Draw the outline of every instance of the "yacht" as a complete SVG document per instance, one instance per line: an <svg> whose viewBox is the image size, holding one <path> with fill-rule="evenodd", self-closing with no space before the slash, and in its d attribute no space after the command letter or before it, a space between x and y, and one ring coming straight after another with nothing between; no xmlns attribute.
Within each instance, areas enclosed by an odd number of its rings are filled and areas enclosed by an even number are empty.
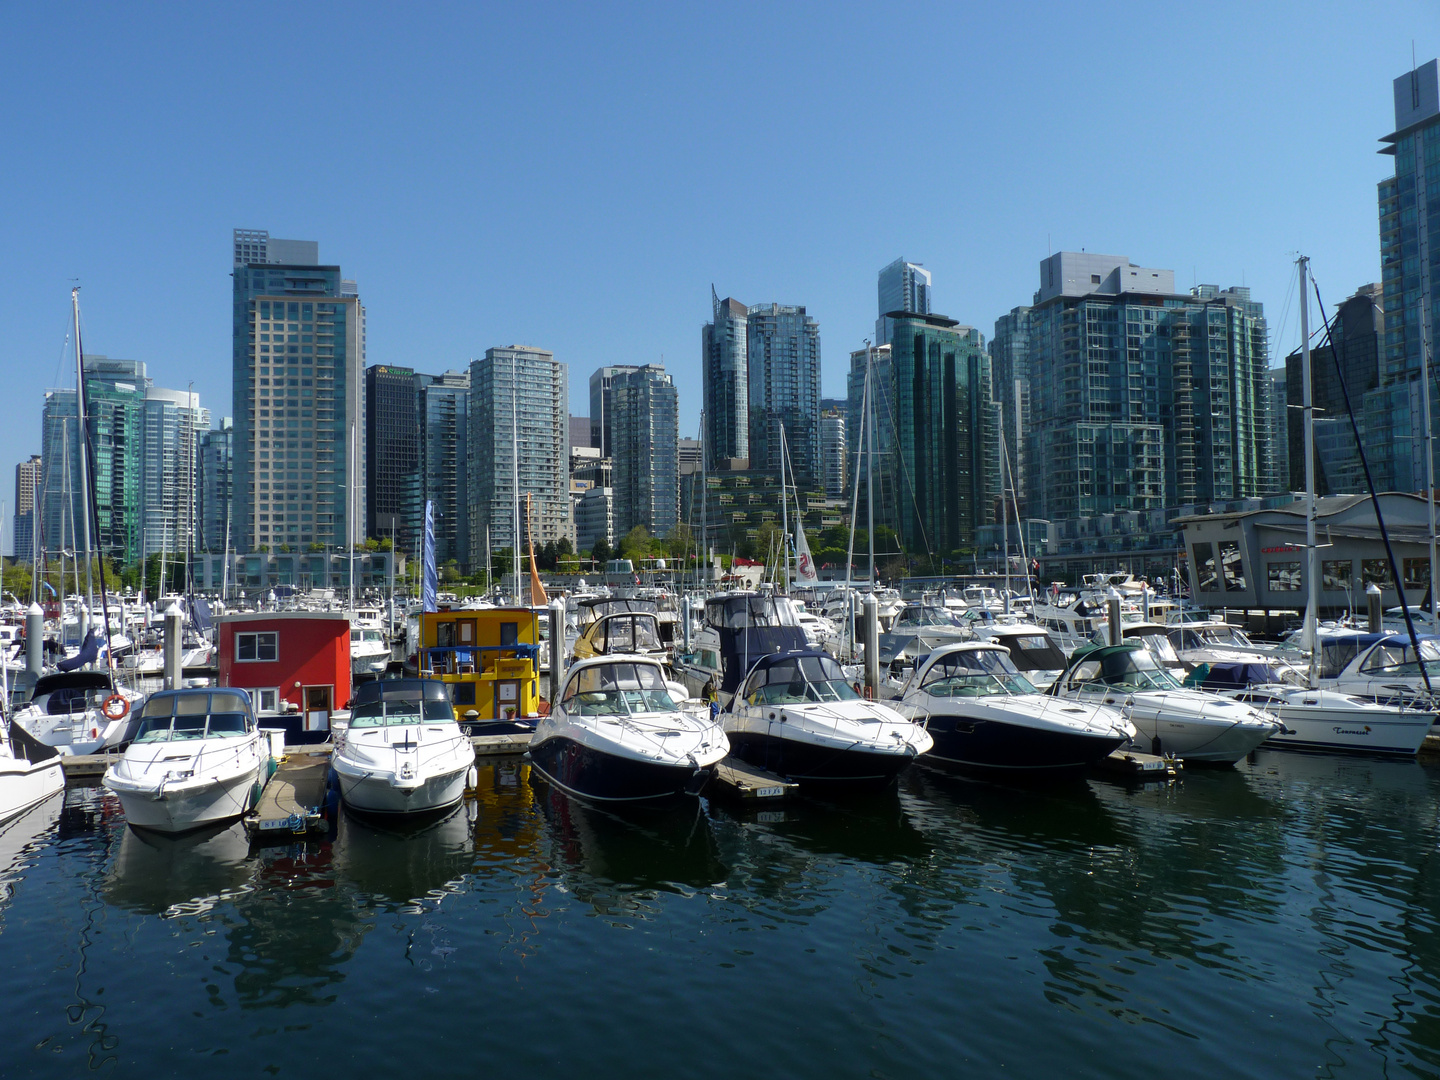
<svg viewBox="0 0 1440 1080"><path fill-rule="evenodd" d="M757 656L773 652L809 649L809 643L799 621L797 608L789 598L768 593L738 591L711 596L705 603L705 623L693 638L690 651L676 656L674 666L689 695L702 698L712 686L720 702L727 705Z"/></svg>
<svg viewBox="0 0 1440 1080"><path fill-rule="evenodd" d="M896 705L899 713L924 724L935 745L920 763L947 769L995 771L1013 774L1081 769L1101 760L1134 738L1135 729L1119 709L1099 703L1067 701L1039 693L1016 667L1007 648L987 641L949 645L924 658Z"/></svg>
<svg viewBox="0 0 1440 1080"><path fill-rule="evenodd" d="M377 677L385 672L391 659L391 652L383 631L378 628L362 626L352 622L350 633L350 646L352 675L364 677Z"/></svg>
<svg viewBox="0 0 1440 1080"><path fill-rule="evenodd" d="M933 745L924 727L886 705L862 699L833 657L819 650L807 649L764 654L754 662L741 690L721 718L736 757L797 782L887 782Z"/></svg>
<svg viewBox="0 0 1440 1080"><path fill-rule="evenodd" d="M1051 693L1064 700L1123 708L1137 732L1133 748L1144 753L1170 754L1192 763L1234 764L1285 727L1276 716L1258 706L1185 687L1143 643L1130 641L1077 653Z"/></svg>
<svg viewBox="0 0 1440 1080"><path fill-rule="evenodd" d="M29 701L15 710L11 721L37 742L52 747L61 755L88 755L122 747L131 740L138 721L132 710L145 698L143 694L117 683L107 670L69 670L42 675L36 682Z"/></svg>
<svg viewBox="0 0 1440 1080"><path fill-rule="evenodd" d="M64 788L64 775L60 756L53 750L23 739L24 746L15 746L13 730L8 732L0 723L0 824L17 817Z"/></svg>
<svg viewBox="0 0 1440 1080"><path fill-rule="evenodd" d="M1067 666L1067 656L1050 632L1037 624L1021 622L1013 623L1000 622L996 623L977 623L974 628L977 639L1003 646L1008 649L1011 660L1019 671L1041 692L1047 691Z"/></svg>
<svg viewBox="0 0 1440 1080"><path fill-rule="evenodd" d="M118 796L129 824L163 833L178 833L239 818L255 803L272 766L268 740L258 728L249 695L241 689L194 689L163 690L150 695L139 712L139 727L123 757L106 771L101 783Z"/></svg>
<svg viewBox="0 0 1440 1080"><path fill-rule="evenodd" d="M446 684L438 679L409 678L366 682L354 688L348 724L336 732L331 764L345 805L350 809L379 814L417 814L439 811L459 804L467 787L475 783L475 750L455 719Z"/></svg>
<svg viewBox="0 0 1440 1080"><path fill-rule="evenodd" d="M570 668L561 697L549 714L539 719L528 751L535 771L570 794L604 802L636 802L686 794L698 794L729 750L726 734L707 710L683 710L684 688L666 680L662 662L650 655L606 655L579 660Z"/></svg>

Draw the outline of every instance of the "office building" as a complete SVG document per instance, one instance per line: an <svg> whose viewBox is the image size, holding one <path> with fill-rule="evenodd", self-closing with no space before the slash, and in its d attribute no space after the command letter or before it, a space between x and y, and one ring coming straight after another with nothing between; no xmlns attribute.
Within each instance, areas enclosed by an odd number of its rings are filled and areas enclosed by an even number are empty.
<svg viewBox="0 0 1440 1080"><path fill-rule="evenodd" d="M937 314L920 315L896 311L888 313L893 322L890 396L895 406L895 458L887 463L891 490L903 494L892 522L906 551L947 555L974 544L978 529L992 514L988 499L993 495L993 410L988 357L979 331Z"/></svg>
<svg viewBox="0 0 1440 1080"><path fill-rule="evenodd" d="M1026 482L1030 470L1025 459L1023 434L1029 423L1029 306L1018 306L996 320L990 350L994 396L1000 420L1008 462L1006 467L1005 488L1013 491L1022 513L1026 512Z"/></svg>
<svg viewBox="0 0 1440 1080"><path fill-rule="evenodd" d="M488 529L492 551L516 545L515 521L517 497L522 517L520 543L532 537L536 546L574 536L569 495L568 375L566 365L555 360L550 351L514 345L504 348L492 348L470 364L469 419L470 565L484 565L485 536ZM524 524L526 495L530 498L529 527ZM518 460L518 493L516 486L516 445L522 447Z"/></svg>
<svg viewBox="0 0 1440 1080"><path fill-rule="evenodd" d="M1440 271L1440 150L1440 61L1432 60L1393 81L1394 131L1383 137L1381 153L1394 156L1394 175L1378 184L1384 327L1381 383L1366 402L1366 442L1378 490L1423 491L1426 484L1423 392L1430 396L1432 426L1437 420L1435 347L1437 327L1435 287ZM1422 384L1423 355L1429 350L1429 385Z"/></svg>
<svg viewBox="0 0 1440 1080"><path fill-rule="evenodd" d="M468 448L470 379L469 372L449 370L438 376L416 376L419 380L421 509L427 501L431 503L437 565L453 561L471 570Z"/></svg>
<svg viewBox="0 0 1440 1080"><path fill-rule="evenodd" d="M199 433L199 463L197 545L200 551L224 553L232 543L229 531L233 482L233 419L224 416L217 427Z"/></svg>
<svg viewBox="0 0 1440 1080"><path fill-rule="evenodd" d="M634 365L611 365L599 368L591 374L589 381L589 396L590 406L589 431L583 444L600 447L602 457L612 457L611 437L613 404L613 383L616 376L635 372L640 369ZM571 441L575 445L575 436L572 430Z"/></svg>
<svg viewBox="0 0 1440 1080"><path fill-rule="evenodd" d="M893 322L888 316L889 312L900 311L927 315L931 310L931 274L919 264L907 262L901 257L879 271L877 284L878 308L874 345L884 345L891 342Z"/></svg>
<svg viewBox="0 0 1440 1080"><path fill-rule="evenodd" d="M898 513L897 493L889 488L893 471L885 466L894 460L895 440L892 364L892 345L885 345L852 351L847 376L846 429L849 446L850 474L860 478L859 509L860 521L868 520L870 490L874 491L875 511L874 516L877 523L893 521ZM867 370L869 374L869 408L862 408L866 398Z"/></svg>
<svg viewBox="0 0 1440 1080"><path fill-rule="evenodd" d="M234 255L234 266L240 267L255 263L315 266L319 261L318 242L271 238L267 230L234 229L233 233Z"/></svg>
<svg viewBox="0 0 1440 1080"><path fill-rule="evenodd" d="M772 303L747 307L748 456L751 469L781 472L781 428L788 457L785 472L793 470L802 485L815 484L819 476L820 341L818 324L803 308Z"/></svg>
<svg viewBox="0 0 1440 1080"><path fill-rule="evenodd" d="M569 433L571 447L596 445L592 442L592 429L590 417L586 416L576 416L572 414L569 418Z"/></svg>
<svg viewBox="0 0 1440 1080"><path fill-rule="evenodd" d="M1041 285L1029 315L1030 412L1025 449L1030 516L1052 521L1259 496L1272 474L1269 434L1268 350L1263 309L1244 289L1200 285L1187 294L1176 294L1172 271L1137 267L1124 257L1060 252L1041 262Z"/></svg>
<svg viewBox="0 0 1440 1080"><path fill-rule="evenodd" d="M575 502L576 549L580 552L591 552L601 539L613 550L617 540L614 518L614 490L608 486L593 486L580 493Z"/></svg>
<svg viewBox="0 0 1440 1080"><path fill-rule="evenodd" d="M13 556L18 562L31 563L34 559L37 496L41 480L41 456L37 454L16 465L16 482L12 536Z"/></svg>
<svg viewBox="0 0 1440 1080"><path fill-rule="evenodd" d="M390 538L400 551L412 551L423 526L422 487L420 473L420 447L419 386L426 376L418 376L412 368L389 365L372 365L365 370L366 535L377 539Z"/></svg>
<svg viewBox="0 0 1440 1080"><path fill-rule="evenodd" d="M654 537L668 536L678 522L679 506L678 464L678 396L672 378L661 365L648 365L613 376L611 413L606 417L612 443L614 510L614 530L622 537L638 525Z"/></svg>
<svg viewBox="0 0 1440 1080"><path fill-rule="evenodd" d="M702 438L707 467L713 467L722 461L748 461L750 454L749 442L748 313L746 306L731 298L721 301L712 286L713 321L702 328L703 429Z"/></svg>
<svg viewBox="0 0 1440 1080"><path fill-rule="evenodd" d="M1269 414L1269 437L1271 472L1264 489L1267 494L1277 495L1291 490L1288 439L1287 374L1285 366L1269 369L1268 380L1270 409Z"/></svg>
<svg viewBox="0 0 1440 1080"><path fill-rule="evenodd" d="M237 550L284 545L346 547L363 541L366 522L364 467L364 311L351 281L342 281L339 266L312 263L276 263L276 242L266 244L267 261L237 264L233 277L232 374L234 434L234 506L232 524ZM308 248L298 253L318 256L318 250Z"/></svg>
<svg viewBox="0 0 1440 1080"><path fill-rule="evenodd" d="M178 557L203 547L195 533L198 520L199 435L210 428L210 412L199 405L198 395L192 392L150 387L145 391L140 478L140 544L145 554L162 551Z"/></svg>
<svg viewBox="0 0 1440 1080"><path fill-rule="evenodd" d="M1394 457L1365 434L1374 427L1387 428L1384 412L1367 414L1366 404L1384 403L1382 357L1385 348L1381 285L1368 283L1332 310L1329 341L1318 337L1311 350L1312 397L1314 406L1315 478L1317 495L1366 494L1365 478L1346 400L1346 389L1355 411L1355 419L1378 482L1380 461L1385 461L1387 469L1393 467ZM1285 438L1289 467L1286 491L1305 491L1302 352L1297 348L1285 360L1286 406Z"/></svg>

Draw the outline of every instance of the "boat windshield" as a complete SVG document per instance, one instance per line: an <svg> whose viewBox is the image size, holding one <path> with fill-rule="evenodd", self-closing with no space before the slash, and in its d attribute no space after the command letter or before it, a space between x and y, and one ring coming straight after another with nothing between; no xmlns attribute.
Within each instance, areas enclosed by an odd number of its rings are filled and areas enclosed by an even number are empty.
<svg viewBox="0 0 1440 1080"><path fill-rule="evenodd" d="M679 707L669 694L661 669L654 664L615 663L588 666L576 672L568 683L560 704L572 715L612 715L621 716L645 713L678 711Z"/></svg>
<svg viewBox="0 0 1440 1080"><path fill-rule="evenodd" d="M654 650L661 648L658 631L658 619L653 615L643 614L639 615L611 616L603 620L604 650L612 653Z"/></svg>
<svg viewBox="0 0 1440 1080"><path fill-rule="evenodd" d="M1057 671L1065 667L1066 657L1048 633L1028 633L1017 635L1006 635L998 641L1009 648L1011 661L1022 671L1034 670Z"/></svg>
<svg viewBox="0 0 1440 1080"><path fill-rule="evenodd" d="M1228 625L1218 624L1209 626L1197 627L1196 631L1203 640L1211 644L1243 648L1253 648L1254 644L1242 630Z"/></svg>
<svg viewBox="0 0 1440 1080"><path fill-rule="evenodd" d="M1067 680L1067 686L1072 689L1082 688L1095 689L1094 684L1113 689L1134 691L1177 690L1182 688L1181 682L1157 662L1154 656L1142 649L1133 649L1085 659L1076 665Z"/></svg>
<svg viewBox="0 0 1440 1080"><path fill-rule="evenodd" d="M448 700L433 698L422 700L420 690L411 688L383 691L379 699L354 705L349 725L351 729L358 729L420 723L422 721L432 723L454 721L454 714Z"/></svg>
<svg viewBox="0 0 1440 1080"><path fill-rule="evenodd" d="M218 738L242 737L254 729L245 698L238 693L217 691L212 693L172 694L153 694L142 709L134 743L147 743Z"/></svg>
<svg viewBox="0 0 1440 1080"><path fill-rule="evenodd" d="M751 673L743 697L749 704L797 704L857 700L859 695L845 677L838 663L828 656L802 656L773 661Z"/></svg>
<svg viewBox="0 0 1440 1080"><path fill-rule="evenodd" d="M895 620L894 627L913 627L936 626L952 627L963 626L960 620L944 609L933 605L912 605L905 608Z"/></svg>
<svg viewBox="0 0 1440 1080"><path fill-rule="evenodd" d="M1007 653L999 649L961 650L940 656L927 668L920 684L921 691L937 697L969 697L1001 695L1033 694L1039 692L1018 669Z"/></svg>

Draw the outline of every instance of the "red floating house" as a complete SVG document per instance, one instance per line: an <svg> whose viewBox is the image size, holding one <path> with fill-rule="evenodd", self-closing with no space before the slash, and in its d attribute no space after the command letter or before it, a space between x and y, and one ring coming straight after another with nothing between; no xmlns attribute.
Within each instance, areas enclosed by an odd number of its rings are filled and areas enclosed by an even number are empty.
<svg viewBox="0 0 1440 1080"><path fill-rule="evenodd" d="M258 612L218 616L219 685L248 690L264 725L285 728L288 743L323 742L328 738L330 714L348 703L351 693L350 613L346 612Z"/></svg>

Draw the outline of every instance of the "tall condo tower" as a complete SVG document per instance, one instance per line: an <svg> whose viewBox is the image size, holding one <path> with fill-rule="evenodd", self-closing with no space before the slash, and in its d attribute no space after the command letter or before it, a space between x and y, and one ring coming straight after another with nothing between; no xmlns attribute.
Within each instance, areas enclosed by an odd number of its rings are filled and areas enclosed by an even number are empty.
<svg viewBox="0 0 1440 1080"><path fill-rule="evenodd" d="M614 531L621 537L636 526L644 527L652 537L664 537L678 523L679 503L678 470L678 394L670 376L660 365L649 365L615 376L613 388L613 467Z"/></svg>
<svg viewBox="0 0 1440 1080"><path fill-rule="evenodd" d="M712 286L713 319L702 329L702 366L704 414L703 451L708 468L725 459L749 459L748 368L747 332L748 308L732 298L721 301Z"/></svg>
<svg viewBox="0 0 1440 1080"><path fill-rule="evenodd" d="M884 267L878 274L878 315L875 336L875 345L887 344L892 340L893 324L890 313L897 311L918 314L931 313L931 273L918 264L908 262L902 257Z"/></svg>
<svg viewBox="0 0 1440 1080"><path fill-rule="evenodd" d="M364 471L364 311L352 282L342 281L338 265L275 262L276 253L319 255L314 242L268 240L264 251L270 261L237 262L234 272L232 343L235 487L232 531L238 551L272 545L317 543L341 549L362 541L366 522ZM244 241L236 231L237 260Z"/></svg>
<svg viewBox="0 0 1440 1080"><path fill-rule="evenodd" d="M751 469L778 473L781 469L781 428L782 424L790 462L802 484L817 485L820 472L819 414L820 410L820 340L818 322L806 314L806 308L770 303L747 308L747 343L749 454Z"/></svg>

